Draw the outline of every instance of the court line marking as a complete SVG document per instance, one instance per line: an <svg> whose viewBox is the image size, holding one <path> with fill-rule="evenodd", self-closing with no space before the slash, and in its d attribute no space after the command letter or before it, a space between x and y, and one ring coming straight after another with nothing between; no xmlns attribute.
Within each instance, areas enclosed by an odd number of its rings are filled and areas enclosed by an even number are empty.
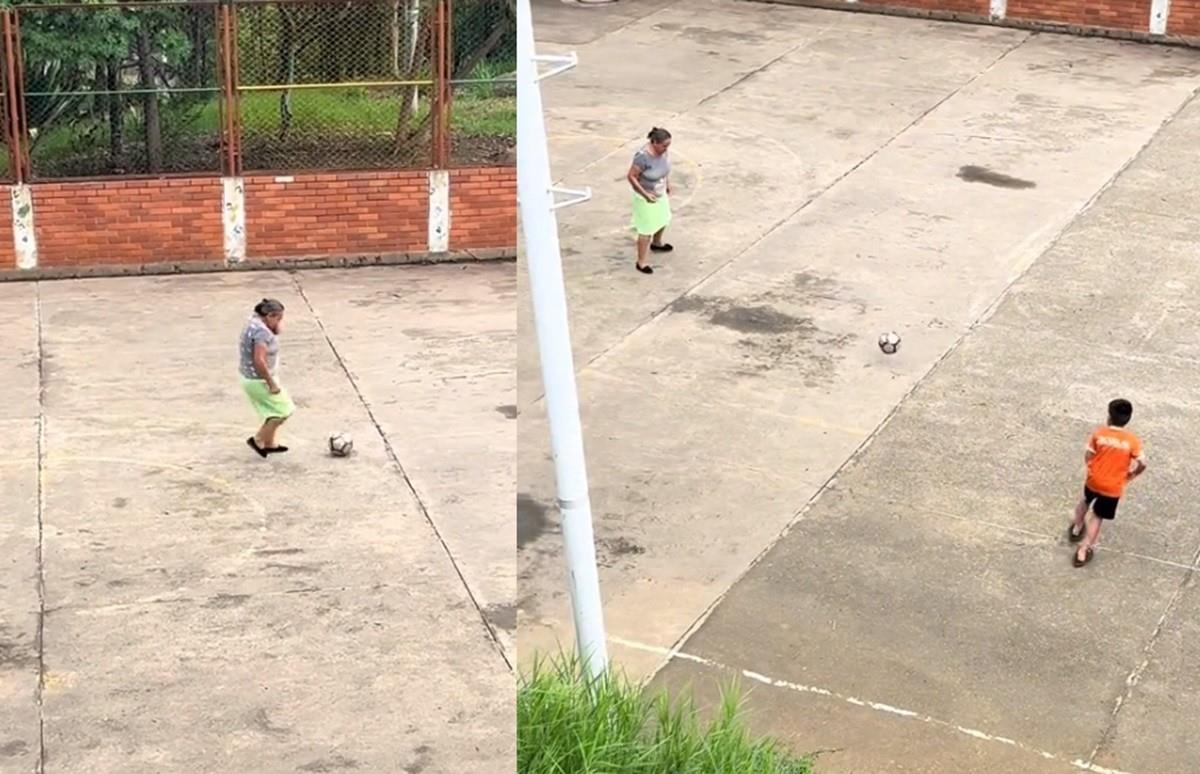
<svg viewBox="0 0 1200 774"><path fill-rule="evenodd" d="M335 359L338 367L349 384L359 404L383 445L386 455L399 475L410 497L441 548L470 603L475 609L485 634L502 661L510 672L515 672L515 667L501 638L500 631L489 618L479 597L467 578L459 562L459 558L455 555L396 450L388 433L384 430L373 409L363 393L351 369L338 348L311 300L298 274L292 274L291 278L296 293L304 304L324 337L325 343Z"/></svg>
<svg viewBox="0 0 1200 774"><path fill-rule="evenodd" d="M34 314L36 325L37 383L37 399L38 407L36 448L35 452L37 469L36 488L36 525L37 529L36 560L37 571L36 590L38 601L36 636L38 667L38 681L36 695L38 715L38 756L36 764L36 774L44 774L47 758L45 734L45 697L47 672L45 658L45 621L47 614L45 556L45 523L44 519L46 499L45 472L47 455L46 436L46 392L45 343L41 297L41 282L34 284Z"/></svg>
<svg viewBox="0 0 1200 774"><path fill-rule="evenodd" d="M672 148L669 152L673 158L677 158L683 161L685 166L691 169L695 175L695 184L689 187L687 197L678 203L672 205L672 210L677 211L685 209L695 197L702 186L704 181L702 165L691 156ZM591 140L611 140L623 142L621 148L627 147L638 140L621 138L614 135L592 135L585 132L572 132L548 136L548 142L558 141ZM571 173L556 181L555 185L561 185L569 181L576 173ZM627 226L621 231L628 231ZM633 193L631 187L628 192Z"/></svg>
<svg viewBox="0 0 1200 774"><path fill-rule="evenodd" d="M720 671L736 672L745 678L767 686L800 693L820 696L881 713L913 720L946 729L977 739L1009 746L1045 759L1063 763L1083 771L1090 771L1099 774L1130 774L1120 770L1100 767L1091 762L1079 759L1069 760L1059 755L1036 748L1013 739L961 725L912 710L848 695L822 687L801 684L773 678L751 670L733 667L714 660L683 652L673 648L664 648L610 635L609 642L632 649L664 656L668 661L676 659L687 661Z"/></svg>

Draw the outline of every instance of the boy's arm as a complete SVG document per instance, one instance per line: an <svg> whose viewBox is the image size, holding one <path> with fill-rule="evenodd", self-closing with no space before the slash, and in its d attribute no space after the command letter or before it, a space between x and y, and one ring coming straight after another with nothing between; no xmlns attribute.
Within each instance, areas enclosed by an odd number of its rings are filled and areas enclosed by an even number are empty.
<svg viewBox="0 0 1200 774"><path fill-rule="evenodd" d="M1085 453L1084 458L1085 464L1090 464L1091 459L1095 456L1096 452L1095 441L1095 434L1093 433L1089 438L1088 442L1085 448Z"/></svg>
<svg viewBox="0 0 1200 774"><path fill-rule="evenodd" d="M1128 480L1131 481L1144 473L1147 467L1144 451L1139 443L1133 454L1133 466L1128 475Z"/></svg>

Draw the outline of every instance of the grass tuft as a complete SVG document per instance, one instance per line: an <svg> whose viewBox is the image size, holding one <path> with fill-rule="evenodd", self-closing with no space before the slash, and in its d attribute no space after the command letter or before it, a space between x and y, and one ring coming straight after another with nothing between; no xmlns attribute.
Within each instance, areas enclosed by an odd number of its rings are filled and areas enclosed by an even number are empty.
<svg viewBox="0 0 1200 774"><path fill-rule="evenodd" d="M577 659L562 657L549 662L540 661L521 676L518 695L518 774L811 774L811 760L792 756L770 738L753 738L744 725L741 694L735 683L722 691L721 703L707 724L702 722L690 694L672 699L664 692L650 698L622 676L611 674L589 684Z"/></svg>

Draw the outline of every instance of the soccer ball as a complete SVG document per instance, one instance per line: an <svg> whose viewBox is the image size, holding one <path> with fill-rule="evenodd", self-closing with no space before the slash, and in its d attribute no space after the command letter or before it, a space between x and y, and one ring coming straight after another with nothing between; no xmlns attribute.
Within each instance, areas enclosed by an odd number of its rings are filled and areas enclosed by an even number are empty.
<svg viewBox="0 0 1200 774"><path fill-rule="evenodd" d="M329 447L331 455L338 457L347 457L352 453L353 447L353 442L349 435L342 433L338 433L331 436L329 440Z"/></svg>
<svg viewBox="0 0 1200 774"><path fill-rule="evenodd" d="M880 335L878 342L879 348L886 354L895 354L900 346L901 340L899 335L894 332L888 332Z"/></svg>

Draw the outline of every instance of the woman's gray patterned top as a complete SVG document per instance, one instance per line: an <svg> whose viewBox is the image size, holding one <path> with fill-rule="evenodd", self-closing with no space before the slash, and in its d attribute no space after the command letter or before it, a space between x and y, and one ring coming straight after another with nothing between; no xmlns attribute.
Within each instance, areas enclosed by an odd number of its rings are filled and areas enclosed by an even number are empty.
<svg viewBox="0 0 1200 774"><path fill-rule="evenodd" d="M239 345L239 372L243 377L251 379L261 379L254 365L254 351L257 344L261 343L265 345L268 357L267 362L269 372L274 376L278 365L279 346L277 337L267 326L259 315L255 314L250 318L242 332Z"/></svg>
<svg viewBox="0 0 1200 774"><path fill-rule="evenodd" d="M639 168L641 172L638 178L640 184L646 192L656 196L660 196L666 193L665 183L671 169L668 154L654 155L646 146L636 153L633 159L633 165Z"/></svg>

